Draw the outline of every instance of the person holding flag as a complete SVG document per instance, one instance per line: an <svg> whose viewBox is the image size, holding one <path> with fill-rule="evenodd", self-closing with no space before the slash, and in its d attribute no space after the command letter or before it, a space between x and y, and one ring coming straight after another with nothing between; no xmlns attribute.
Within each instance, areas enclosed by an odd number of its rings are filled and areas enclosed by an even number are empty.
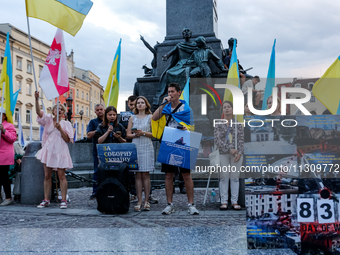
<svg viewBox="0 0 340 255"><path fill-rule="evenodd" d="M65 172L68 169L73 168L72 160L69 151L67 144L73 141L73 129L71 123L62 119L66 110L62 104L57 104L53 106L52 111L53 117L51 114L47 114L42 110L40 110L39 101L39 92L35 91L35 104L36 112L38 116L37 121L40 125L44 126L44 131L42 141L42 149L36 154L36 158L41 161L44 165L45 178L44 183L44 199L38 206L38 208L43 208L49 206L50 202L50 193L52 185L52 171L57 169L60 184L62 199L60 206L61 209L66 209L67 207L66 197L67 193L67 182ZM59 119L57 119L57 115L59 115Z"/></svg>
<svg viewBox="0 0 340 255"><path fill-rule="evenodd" d="M0 112L2 117L0 127L0 131L1 135L0 140L0 156L1 154L0 161L0 191L2 185L5 192L6 198L0 205L5 206L13 204L13 200L11 194L11 184L8 173L10 165L14 165L14 145L13 145L17 138L16 133L15 126L7 121L6 110L2 107L0 107Z"/></svg>
<svg viewBox="0 0 340 255"><path fill-rule="evenodd" d="M152 117L153 121L157 121L166 118L166 122L165 126L168 126L173 128L177 128L181 127L182 130L192 130L194 124L192 111L189 106L184 100L180 100L181 93L181 89L179 83L170 83L168 86L168 96L163 99L163 102L160 106L154 113ZM166 207L162 212L162 214L170 214L175 212L175 208L173 204L173 178L175 173L179 170L183 177L187 194L189 204L188 205L188 213L192 215L198 215L199 213L194 204L194 186L189 169L179 167L165 164L162 164L162 172L165 172L165 186L168 205ZM158 133L158 130L155 132Z"/></svg>

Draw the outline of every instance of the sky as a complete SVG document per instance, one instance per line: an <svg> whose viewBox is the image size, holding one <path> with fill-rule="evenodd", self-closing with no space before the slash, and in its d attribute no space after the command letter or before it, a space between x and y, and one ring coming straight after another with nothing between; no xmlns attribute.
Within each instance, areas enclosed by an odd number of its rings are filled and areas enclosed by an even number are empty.
<svg viewBox="0 0 340 255"><path fill-rule="evenodd" d="M295 1L291 0L279 1L259 0L255 1L237 0L239 1L217 0L218 16L218 31L217 36L222 42L224 47L228 47L227 41L231 37L238 38L237 51L238 58L245 69L253 67L249 74L263 77L267 76L269 61L273 43L276 38L276 77L291 81L294 77L313 78L321 76L340 54L340 34L338 30L340 26L340 1L321 0ZM140 33L152 46L158 41L163 43L166 33L166 0L92 0L94 4L84 22L83 26L75 37L64 33L66 48L68 54L73 48L76 67L91 71L101 78L101 85L105 86L119 41L122 37L122 51L120 81L120 93L125 98L132 93L133 86L137 77L141 77L145 74L141 68L144 64L151 66L152 54L143 44L139 38ZM0 23L9 23L27 33L27 26L24 0L0 1ZM52 25L41 20L30 18L31 35L46 43L51 44L56 31ZM122 99L119 104L124 104Z"/></svg>

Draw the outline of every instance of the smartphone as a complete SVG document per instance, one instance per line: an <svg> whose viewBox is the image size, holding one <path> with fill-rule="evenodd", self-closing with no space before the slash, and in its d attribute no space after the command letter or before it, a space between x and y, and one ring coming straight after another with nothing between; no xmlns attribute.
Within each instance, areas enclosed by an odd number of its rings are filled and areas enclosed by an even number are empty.
<svg viewBox="0 0 340 255"><path fill-rule="evenodd" d="M136 131L138 129L136 128L131 128L131 131Z"/></svg>
<svg viewBox="0 0 340 255"><path fill-rule="evenodd" d="M121 133L123 132L119 131L114 132L119 135L121 135Z"/></svg>

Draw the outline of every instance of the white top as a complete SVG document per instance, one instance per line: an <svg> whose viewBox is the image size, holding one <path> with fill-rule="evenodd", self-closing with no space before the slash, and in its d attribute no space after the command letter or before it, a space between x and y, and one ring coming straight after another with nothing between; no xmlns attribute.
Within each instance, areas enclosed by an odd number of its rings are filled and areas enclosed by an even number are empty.
<svg viewBox="0 0 340 255"><path fill-rule="evenodd" d="M243 84L242 88L242 92L245 94L247 94L248 90L248 87L251 87L253 90L254 86L251 78L250 80L248 80Z"/></svg>

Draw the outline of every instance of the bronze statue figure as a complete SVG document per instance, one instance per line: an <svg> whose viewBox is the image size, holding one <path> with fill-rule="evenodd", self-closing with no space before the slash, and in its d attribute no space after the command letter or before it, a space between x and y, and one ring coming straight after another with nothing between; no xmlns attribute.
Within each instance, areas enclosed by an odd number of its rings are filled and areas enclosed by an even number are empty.
<svg viewBox="0 0 340 255"><path fill-rule="evenodd" d="M148 66L145 65L141 68L145 70L144 71L145 75L150 76L154 76L156 75L157 61L157 48L159 44L159 42L157 41L155 46L153 47L146 41L142 35L140 35L140 38L144 44L153 54L153 60L151 62L152 69L146 67Z"/></svg>

